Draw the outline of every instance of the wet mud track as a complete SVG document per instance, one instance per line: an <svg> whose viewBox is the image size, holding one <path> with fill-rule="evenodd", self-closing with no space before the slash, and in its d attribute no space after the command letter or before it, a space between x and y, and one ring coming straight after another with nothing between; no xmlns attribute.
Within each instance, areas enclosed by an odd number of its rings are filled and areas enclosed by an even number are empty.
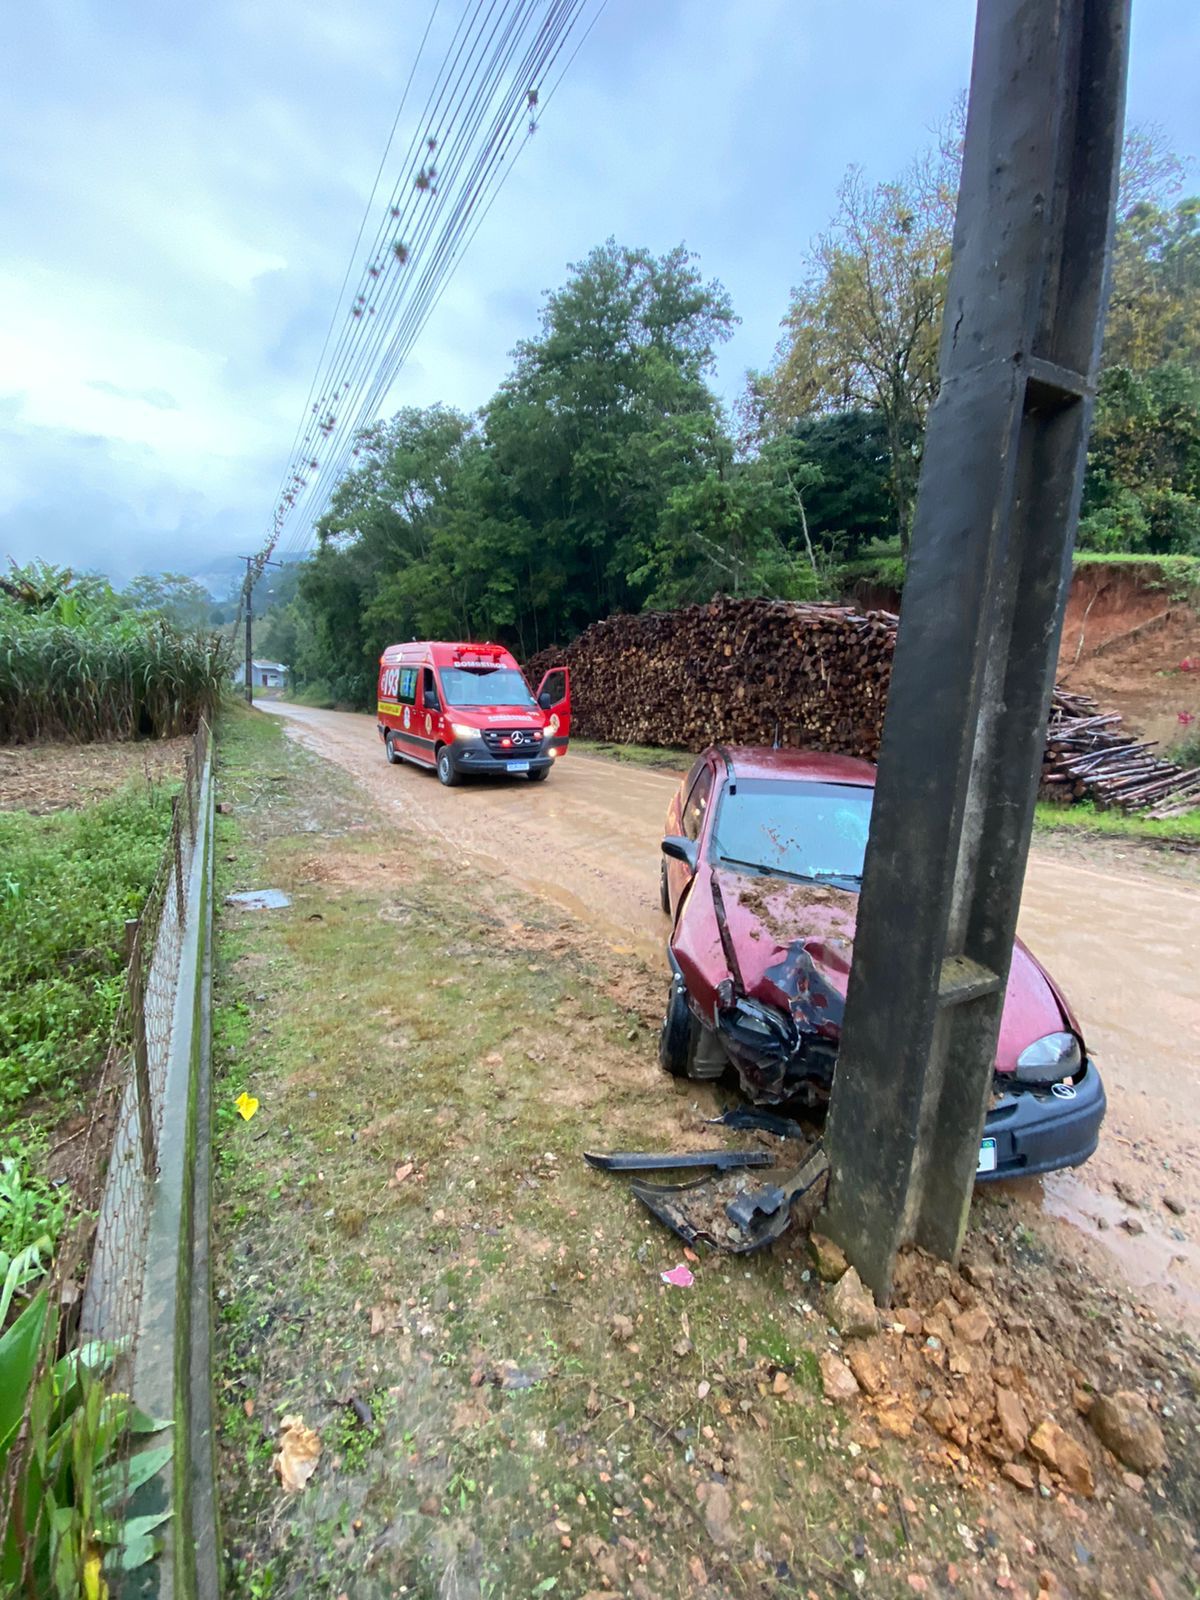
<svg viewBox="0 0 1200 1600"><path fill-rule="evenodd" d="M1049 1217L1072 1230L1072 1245L1102 1268L1117 1264L1132 1290L1154 1308L1200 1325L1200 884L1157 872L1106 849L1092 857L1036 846L1030 858L1019 931L1070 997L1105 1080L1110 1106L1099 1151L1086 1168L1002 1187L1033 1219ZM665 921L658 906L659 848L665 811L677 777L571 752L541 786L518 779L470 782L448 790L420 768L387 765L371 718L275 703L262 708L286 717L293 737L350 772L379 806L430 837L462 869L501 876L540 900L554 903L594 931L616 959L636 960L665 978Z"/></svg>

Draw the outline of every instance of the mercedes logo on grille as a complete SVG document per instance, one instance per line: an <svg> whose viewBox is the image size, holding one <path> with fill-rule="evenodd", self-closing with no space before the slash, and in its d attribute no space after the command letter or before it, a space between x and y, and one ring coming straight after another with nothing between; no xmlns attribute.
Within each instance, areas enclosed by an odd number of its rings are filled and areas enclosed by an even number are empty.
<svg viewBox="0 0 1200 1600"><path fill-rule="evenodd" d="M525 739L525 734L520 730L515 730L512 735L512 743L515 745L522 744Z"/></svg>

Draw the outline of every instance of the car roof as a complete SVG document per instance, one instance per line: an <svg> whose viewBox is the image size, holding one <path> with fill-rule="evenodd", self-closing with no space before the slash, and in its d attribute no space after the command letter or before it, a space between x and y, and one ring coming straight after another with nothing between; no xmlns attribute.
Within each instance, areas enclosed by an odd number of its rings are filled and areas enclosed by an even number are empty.
<svg viewBox="0 0 1200 1600"><path fill-rule="evenodd" d="M465 657L469 664L476 664L475 656L497 668L518 669L516 661L506 648L492 643L441 641L411 641L388 646L381 655L381 663L385 665L408 664L428 662L439 667L452 667L458 664L458 657Z"/></svg>
<svg viewBox="0 0 1200 1600"><path fill-rule="evenodd" d="M831 782L873 787L877 776L874 764L861 759L839 755L787 747L718 745L711 748L716 752L727 756L736 776L746 778L794 779Z"/></svg>

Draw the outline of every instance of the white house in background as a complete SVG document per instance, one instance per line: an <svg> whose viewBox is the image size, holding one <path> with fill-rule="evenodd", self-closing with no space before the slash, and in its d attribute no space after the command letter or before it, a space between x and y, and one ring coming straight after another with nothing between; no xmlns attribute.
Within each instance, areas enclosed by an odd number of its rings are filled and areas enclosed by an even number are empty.
<svg viewBox="0 0 1200 1600"><path fill-rule="evenodd" d="M281 688L286 687L287 675L287 666L282 663L256 659L252 659L252 687ZM245 665L243 661L238 663L233 680L236 685L245 685Z"/></svg>

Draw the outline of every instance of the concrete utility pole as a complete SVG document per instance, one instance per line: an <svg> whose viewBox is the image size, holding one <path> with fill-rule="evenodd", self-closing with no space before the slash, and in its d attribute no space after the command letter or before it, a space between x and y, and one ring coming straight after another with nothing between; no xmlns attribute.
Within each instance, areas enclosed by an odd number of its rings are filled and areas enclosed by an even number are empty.
<svg viewBox="0 0 1200 1600"><path fill-rule="evenodd" d="M254 578L253 568L256 564L261 569L267 566L281 567L282 563L255 557L241 557L246 563L246 576L244 584L245 646L245 697L248 704L253 704L252 663L252 593Z"/></svg>
<svg viewBox="0 0 1200 1600"><path fill-rule="evenodd" d="M1123 129L1130 0L979 0L965 148L941 351L941 387L929 424L882 745L848 996L826 1140L832 1172L825 1226L881 1301L889 1299L896 1251L909 1241L954 1260L966 1229L1016 924L1071 563L1101 338Z"/></svg>

